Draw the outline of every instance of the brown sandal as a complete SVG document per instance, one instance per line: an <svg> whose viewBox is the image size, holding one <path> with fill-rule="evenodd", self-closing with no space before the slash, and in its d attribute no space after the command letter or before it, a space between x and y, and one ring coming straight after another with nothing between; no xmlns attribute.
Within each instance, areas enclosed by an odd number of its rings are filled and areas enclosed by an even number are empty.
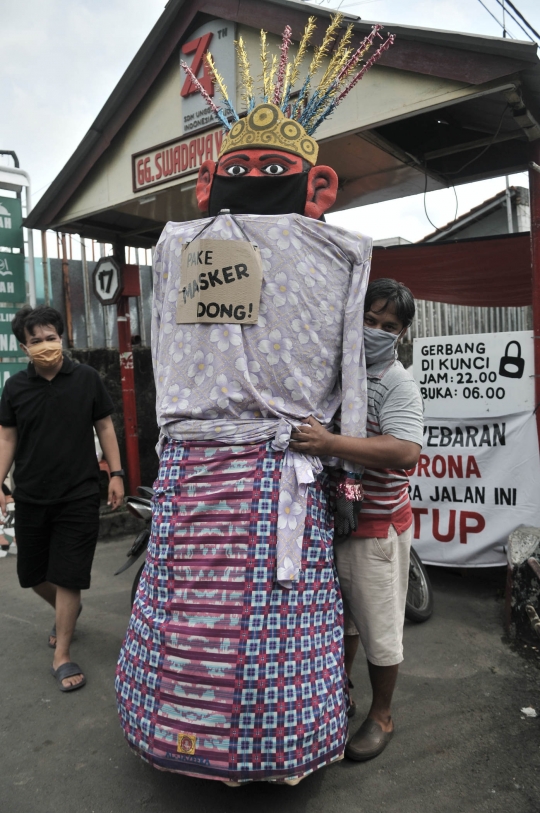
<svg viewBox="0 0 540 813"><path fill-rule="evenodd" d="M384 732L380 724L371 718L367 718L346 745L345 754L348 758L357 761L363 761L371 759L379 755L386 747L393 735L394 731Z"/></svg>

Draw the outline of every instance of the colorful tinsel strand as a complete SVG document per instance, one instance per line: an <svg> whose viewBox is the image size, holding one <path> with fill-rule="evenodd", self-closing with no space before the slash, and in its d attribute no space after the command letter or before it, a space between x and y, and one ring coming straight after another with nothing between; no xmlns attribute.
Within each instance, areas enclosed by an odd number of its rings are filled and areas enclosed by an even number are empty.
<svg viewBox="0 0 540 813"><path fill-rule="evenodd" d="M285 80L288 56L288 53L291 41L292 31L289 25L287 25L284 30L282 40L280 47L281 53L277 75L272 102L276 105L280 105L285 88L284 84Z"/></svg>
<svg viewBox="0 0 540 813"><path fill-rule="evenodd" d="M297 53L293 61L288 80L286 79L286 86L283 95L281 109L286 114L289 103L292 90L298 78L300 67L304 59L312 37L313 33L316 28L316 17L310 17L306 26L298 47Z"/></svg>
<svg viewBox="0 0 540 813"><path fill-rule="evenodd" d="M367 35L363 41L350 58L337 78L340 80L346 78L373 44L374 37L382 38L379 32L383 26L377 24L373 28L369 35Z"/></svg>
<svg viewBox="0 0 540 813"><path fill-rule="evenodd" d="M318 93L322 95L331 87L336 79L341 76L344 65L346 65L352 52L349 47L352 36L353 27L351 23L347 28L340 42L332 55L326 70L317 88Z"/></svg>
<svg viewBox="0 0 540 813"><path fill-rule="evenodd" d="M332 18L331 22L326 31L321 46L314 49L314 54L308 73L308 74L312 78L320 67L325 56L327 55L330 48L336 37L338 29L343 19L343 15L338 13Z"/></svg>
<svg viewBox="0 0 540 813"><path fill-rule="evenodd" d="M299 74L299 69L304 59L311 40L312 35L316 28L316 18L311 15L308 20L303 34L299 44L297 53L292 65L290 78L291 86L294 86Z"/></svg>
<svg viewBox="0 0 540 813"><path fill-rule="evenodd" d="M181 59L181 67L195 85L205 100L207 104L228 130L232 129L232 125L230 124L222 110L215 104L205 89L201 84L185 61ZM233 109L233 113L238 121L238 116Z"/></svg>
<svg viewBox="0 0 540 813"><path fill-rule="evenodd" d="M238 121L238 117L235 112L234 107L228 95L228 90L222 77L217 70L213 60L212 55L208 52L206 55L206 61L210 69L213 81L217 86L225 104L226 114L230 115Z"/></svg>
<svg viewBox="0 0 540 813"><path fill-rule="evenodd" d="M315 48L313 57L305 80L293 109L291 116L301 123L298 113L301 111L303 116L305 109L306 101L313 77L321 65L324 58L327 54L336 36L336 33L343 19L343 14L336 14L332 19L330 24L325 33L321 46Z"/></svg>
<svg viewBox="0 0 540 813"><path fill-rule="evenodd" d="M283 112L285 112L289 94L290 88L290 82L291 64L287 64L286 67L285 78L284 78L282 95L280 101L281 108Z"/></svg>
<svg viewBox="0 0 540 813"><path fill-rule="evenodd" d="M250 71L250 65L249 60L242 36L235 43L242 80L243 89L242 98L248 111L251 111L255 105L255 101L253 93L254 83Z"/></svg>
<svg viewBox="0 0 540 813"><path fill-rule="evenodd" d="M359 65L376 38L383 39L380 32L383 26L376 24L355 51L350 47L353 27L349 25L336 45L319 85L310 96L310 88L316 74L338 37L338 31L344 16L336 13L325 33L321 45L316 47L304 81L291 111L289 111L290 96L316 27L316 17L310 17L302 35L295 58L288 62L292 36L291 28L287 25L283 33L279 59L274 53L269 60L267 33L261 30L262 97L265 102L270 101L280 107L283 113L303 126L308 135L312 135L322 122L331 115L340 103L395 40L394 35L390 35L371 58L356 72ZM229 97L224 81L217 71L211 56L207 55L208 63L225 105L225 111L216 106L185 63L181 66L189 74L206 101L227 128L232 128L226 117L238 120L238 116ZM255 107L254 86L247 53L242 37L235 43L244 91L242 98L248 113Z"/></svg>
<svg viewBox="0 0 540 813"><path fill-rule="evenodd" d="M331 83L325 88L322 83L309 101L299 120L309 134L313 132L322 120L330 115L338 104L333 104L334 100L339 94L348 77L371 46L375 37L381 38L379 32L381 26L376 25L352 55L347 58L339 71Z"/></svg>
<svg viewBox="0 0 540 813"><path fill-rule="evenodd" d="M273 53L271 60L271 64L268 81L269 83L269 92L268 96L269 98L271 93L274 85L274 78L277 70L278 62L277 56Z"/></svg>
<svg viewBox="0 0 540 813"><path fill-rule="evenodd" d="M336 99L336 104L339 104L362 78L365 74L382 55L393 43L395 40L395 35L390 35L387 39L379 48L371 58L366 63L361 70Z"/></svg>
<svg viewBox="0 0 540 813"><path fill-rule="evenodd" d="M313 121L303 125L307 133L310 135L321 125L323 121L331 115L340 103L363 77L366 73L393 43L395 39L395 35L390 35L375 53L355 76L343 91L332 100L327 108Z"/></svg>
<svg viewBox="0 0 540 813"><path fill-rule="evenodd" d="M262 29L260 33L261 51L261 60L262 72L261 76L262 86L262 95L264 103L268 101L270 94L271 87L269 87L269 76L268 53L267 33Z"/></svg>

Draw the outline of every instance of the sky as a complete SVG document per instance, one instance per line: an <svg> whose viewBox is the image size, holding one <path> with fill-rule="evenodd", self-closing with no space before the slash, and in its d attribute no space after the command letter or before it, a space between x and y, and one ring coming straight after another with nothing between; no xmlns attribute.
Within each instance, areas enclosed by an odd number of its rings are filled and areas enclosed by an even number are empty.
<svg viewBox="0 0 540 813"><path fill-rule="evenodd" d="M37 202L75 150L164 8L164 0L2 0L1 12L0 113L0 149L15 150L22 166L31 176L33 204ZM360 0L342 0L342 11L376 22L391 23L466 32L489 36L501 36L501 27L476 0ZM397 236L414 241L434 230L425 216L423 194L394 201L367 206L329 216L330 221L348 228L358 229L376 239ZM504 188L504 178L457 187L458 216ZM455 218L455 197L452 188L426 194L426 207L431 220L438 228ZM540 3L536 0L518 0L514 3L536 29L540 31ZM481 0L500 21L502 10L497 0ZM508 19L508 32L517 39L527 39L515 23ZM313 4L336 9L341 0L317 0ZM527 175L510 177L511 183L527 186ZM10 158L0 156L0 164L13 165ZM36 238L36 255L41 252Z"/></svg>

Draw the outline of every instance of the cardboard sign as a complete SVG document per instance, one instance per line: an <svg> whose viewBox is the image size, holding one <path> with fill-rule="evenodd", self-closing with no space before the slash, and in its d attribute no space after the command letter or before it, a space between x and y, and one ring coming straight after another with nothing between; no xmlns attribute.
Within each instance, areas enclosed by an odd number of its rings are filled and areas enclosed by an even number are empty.
<svg viewBox="0 0 540 813"><path fill-rule="evenodd" d="M535 406L534 391L534 347L532 331L522 331L485 334L477 334L414 339L413 372L423 397L426 417L461 417L469 419L513 414L533 410Z"/></svg>
<svg viewBox="0 0 540 813"><path fill-rule="evenodd" d="M259 249L248 241L206 239L195 239L183 249L181 263L181 282L177 304L176 322L180 324L189 323L223 323L252 324L257 322L263 277L262 263Z"/></svg>
<svg viewBox="0 0 540 813"><path fill-rule="evenodd" d="M423 562L430 564L466 567L502 565L506 563L505 548L510 533L520 524L538 527L540 523L540 462L535 414L526 413L483 419L425 419L423 451L410 477L410 494L413 517L413 544Z"/></svg>

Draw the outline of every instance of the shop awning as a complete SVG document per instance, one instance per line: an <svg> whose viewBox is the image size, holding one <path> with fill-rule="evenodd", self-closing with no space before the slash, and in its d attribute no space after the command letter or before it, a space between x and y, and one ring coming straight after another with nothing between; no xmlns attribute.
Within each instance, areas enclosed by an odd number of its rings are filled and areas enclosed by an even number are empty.
<svg viewBox="0 0 540 813"><path fill-rule="evenodd" d="M458 305L500 307L532 305L531 243L529 232L519 234L432 244L416 244L395 246L386 248L374 247L371 279L390 277L402 282L410 288L416 298Z"/></svg>

